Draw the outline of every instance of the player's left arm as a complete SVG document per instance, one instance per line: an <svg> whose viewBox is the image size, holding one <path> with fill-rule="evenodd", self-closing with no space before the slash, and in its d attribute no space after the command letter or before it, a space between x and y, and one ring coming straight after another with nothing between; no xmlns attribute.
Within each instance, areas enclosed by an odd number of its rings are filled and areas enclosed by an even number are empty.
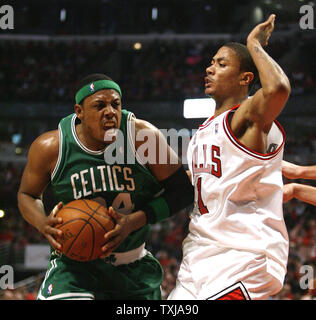
<svg viewBox="0 0 316 320"><path fill-rule="evenodd" d="M288 183L290 184L285 184L283 188L283 203L284 203L294 198L298 199L299 200L313 205L316 206L316 187L311 186L297 183Z"/></svg>
<svg viewBox="0 0 316 320"><path fill-rule="evenodd" d="M140 135L145 140L139 141L135 141L136 150L140 150L145 143L149 142L147 150L142 149L147 160L146 166L159 182L163 188L162 194L151 201L142 209L128 215L117 214L111 206L108 211L116 221L116 227L105 235L106 244L103 248L104 255L101 257L107 256L121 244L131 232L135 231L147 224L154 224L167 218L192 204L194 200L194 189L186 172L179 158L174 151L168 144L161 131L146 121L140 120L135 120L136 135L142 131Z"/></svg>
<svg viewBox="0 0 316 320"><path fill-rule="evenodd" d="M147 223L153 224L163 220L177 213L181 210L191 205L194 200L194 188L187 173L182 164L180 159L173 149L168 144L166 139L161 132L155 127L147 122L143 122L144 129L150 132L155 137L156 151L155 157L149 160L155 160L147 162L147 167L160 183L164 191L159 197L153 199L144 209L146 216Z"/></svg>
<svg viewBox="0 0 316 320"><path fill-rule="evenodd" d="M249 132L253 131L254 134L244 134L240 139L245 145L252 148L256 151L261 152L265 149L263 145L256 145L256 137L267 135L273 122L282 111L286 103L290 93L290 83L288 78L282 69L270 55L262 48L268 44L268 41L274 28L275 15L271 15L266 21L256 26L249 34L247 40L247 47L249 52L253 59L258 71L261 84L261 88L250 98L242 102L240 107L236 111L232 119L231 124L233 132ZM246 127L246 131L241 129Z"/></svg>

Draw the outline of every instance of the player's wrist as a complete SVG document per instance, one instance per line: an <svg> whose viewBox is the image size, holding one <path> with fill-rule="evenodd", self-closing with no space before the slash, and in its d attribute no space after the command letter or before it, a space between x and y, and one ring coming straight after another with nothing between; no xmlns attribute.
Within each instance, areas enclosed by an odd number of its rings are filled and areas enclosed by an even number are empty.
<svg viewBox="0 0 316 320"><path fill-rule="evenodd" d="M298 193L298 191L300 187L301 186L297 183L292 183L292 191L291 189L292 193L292 197L296 197Z"/></svg>
<svg viewBox="0 0 316 320"><path fill-rule="evenodd" d="M45 215L41 216L37 217L37 218L33 225L41 234L45 235L45 229L47 228L45 228L48 222L48 216L43 216Z"/></svg>
<svg viewBox="0 0 316 320"><path fill-rule="evenodd" d="M256 47L262 47L261 42L256 38L252 36L248 36L247 41L247 47L249 51L250 51Z"/></svg>
<svg viewBox="0 0 316 320"><path fill-rule="evenodd" d="M170 210L168 205L164 197L160 196L161 197L156 198L151 201L144 207L143 212L145 213L146 219L146 223L149 224L153 224L161 221L169 217L170 215Z"/></svg>

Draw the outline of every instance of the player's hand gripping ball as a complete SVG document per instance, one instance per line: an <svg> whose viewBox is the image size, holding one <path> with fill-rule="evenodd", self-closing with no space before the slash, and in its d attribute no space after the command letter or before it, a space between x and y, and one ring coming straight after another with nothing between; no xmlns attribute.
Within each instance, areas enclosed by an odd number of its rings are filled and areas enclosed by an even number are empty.
<svg viewBox="0 0 316 320"><path fill-rule="evenodd" d="M56 237L56 239L62 246L61 253L74 260L83 262L87 261L91 261L99 258L102 253L101 249L104 244L104 234L114 228L115 222L108 212L107 208L95 201L84 199L72 201L62 207L62 209L57 212L56 217L60 217L63 219L63 223L55 226L55 228L62 230L64 234L60 237Z"/></svg>

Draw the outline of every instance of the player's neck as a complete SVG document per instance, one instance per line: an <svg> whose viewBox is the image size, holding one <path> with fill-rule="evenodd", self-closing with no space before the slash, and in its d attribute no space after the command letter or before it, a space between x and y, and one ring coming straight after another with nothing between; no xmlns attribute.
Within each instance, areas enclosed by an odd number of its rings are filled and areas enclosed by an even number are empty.
<svg viewBox="0 0 316 320"><path fill-rule="evenodd" d="M226 111L242 103L247 97L243 96L238 96L240 97L230 97L222 100L218 99L216 101L216 106L215 110L214 117L216 117Z"/></svg>
<svg viewBox="0 0 316 320"><path fill-rule="evenodd" d="M80 141L82 145L83 145L88 149L94 151L100 151L105 149L106 145L104 142L100 142L90 137L89 136L83 129L81 122L80 124L75 125L75 129L77 137Z"/></svg>

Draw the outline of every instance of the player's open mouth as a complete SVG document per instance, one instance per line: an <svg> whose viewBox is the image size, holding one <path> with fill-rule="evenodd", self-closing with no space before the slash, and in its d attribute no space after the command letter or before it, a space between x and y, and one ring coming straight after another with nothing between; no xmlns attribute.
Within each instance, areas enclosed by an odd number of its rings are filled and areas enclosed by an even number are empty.
<svg viewBox="0 0 316 320"><path fill-rule="evenodd" d="M112 128L112 130L116 128L116 123L112 121L108 122L107 122L103 124L103 129L106 131L111 130Z"/></svg>

